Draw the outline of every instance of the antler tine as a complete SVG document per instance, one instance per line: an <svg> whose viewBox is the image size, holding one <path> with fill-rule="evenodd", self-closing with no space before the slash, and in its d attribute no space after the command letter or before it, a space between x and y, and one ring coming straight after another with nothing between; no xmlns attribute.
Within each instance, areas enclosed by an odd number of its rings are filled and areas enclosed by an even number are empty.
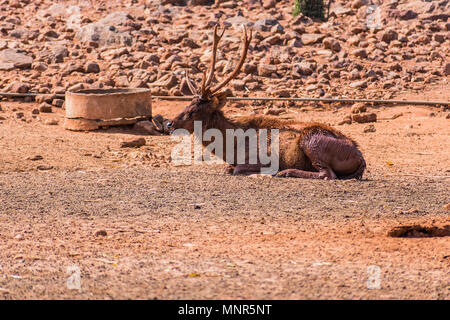
<svg viewBox="0 0 450 320"><path fill-rule="evenodd" d="M190 80L188 74L188 70L185 70L185 76L186 82L190 90L193 95L198 95L198 91L197 89Z"/></svg>
<svg viewBox="0 0 450 320"><path fill-rule="evenodd" d="M206 93L207 89L205 85L206 79L206 73L207 72L203 71L202 81L201 88L201 97L204 98L206 97Z"/></svg>
<svg viewBox="0 0 450 320"><path fill-rule="evenodd" d="M237 76L244 63L248 51L249 45L252 39L252 30L250 30L250 34L248 37L247 30L247 29L245 25L243 25L243 37L244 45L243 45L241 57L238 63L233 71L227 78L217 85L211 89L210 88L210 93L211 95L215 93L221 89L225 86L233 79Z"/></svg>
<svg viewBox="0 0 450 320"><path fill-rule="evenodd" d="M206 81L205 86L207 87L210 85L213 78L214 73L215 69L216 57L218 46L218 44L222 37L225 31L225 27L223 30L221 34L219 35L217 31L218 31L218 25L216 25L214 29L214 33L212 57L210 69L208 77Z"/></svg>

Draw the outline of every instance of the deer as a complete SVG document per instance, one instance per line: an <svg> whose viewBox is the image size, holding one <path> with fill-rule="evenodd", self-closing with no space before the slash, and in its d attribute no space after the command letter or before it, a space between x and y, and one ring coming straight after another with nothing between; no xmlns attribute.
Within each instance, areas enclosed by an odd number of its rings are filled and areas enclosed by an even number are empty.
<svg viewBox="0 0 450 320"><path fill-rule="evenodd" d="M187 70L185 79L190 90L194 95L189 105L177 116L167 123L168 131L173 132L177 129L184 129L193 134L195 121L200 121L204 130L212 128L217 129L226 137L225 130L230 129L254 130L269 129L279 129L279 166L277 172L272 175L279 177L289 177L309 179L361 179L366 166L364 158L356 142L339 131L326 124L311 122L302 122L295 120L283 120L269 115L251 115L234 118L224 116L223 108L226 104L229 91L223 90L229 82L238 76L246 58L253 33L243 26L242 49L240 58L233 71L216 85L211 85L214 77L218 44L224 33L225 29L219 34L217 24L214 29L211 62L208 74L204 70L201 83L200 90L190 81ZM238 164L223 157L224 161L229 163L226 172L235 175L245 175L258 174L263 166L259 161L255 164L244 163ZM250 151L246 145L246 161ZM228 145L224 139L223 143L225 151ZM203 147L206 147L206 142L202 141Z"/></svg>

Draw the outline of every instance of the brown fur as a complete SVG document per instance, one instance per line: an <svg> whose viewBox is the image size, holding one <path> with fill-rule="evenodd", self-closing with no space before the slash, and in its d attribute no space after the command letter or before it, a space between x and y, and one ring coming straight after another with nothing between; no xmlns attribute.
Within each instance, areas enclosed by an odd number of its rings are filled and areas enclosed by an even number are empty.
<svg viewBox="0 0 450 320"><path fill-rule="evenodd" d="M360 178L365 167L365 163L362 158L359 151L356 142L346 136L339 131L325 124L317 123L306 123L293 120L281 120L271 116L247 116L231 119L225 117L221 109L224 104L223 101L215 101L207 102L202 105L198 100L194 100L180 115L173 120L173 128L183 128L188 129L192 134L193 130L193 121L202 121L204 130L211 128L219 129L223 133L223 137L226 138L226 129L243 129L244 131L250 129L279 129L280 165L280 171L290 169L313 172L319 172L324 169L320 167L321 160L317 156L317 152L322 152L321 149L334 151L338 155L343 155L345 160L356 155L361 156L360 165L352 172L336 172L337 177L343 179L350 177ZM323 139L323 145L311 146L314 141L321 141L322 137L328 137L332 139ZM328 146L327 144L337 142L338 146ZM224 154L226 154L226 141L224 141ZM325 174L325 177L332 178L332 174ZM204 142L205 146L211 142ZM333 154L327 158L333 158ZM186 119L188 113L190 117Z"/></svg>

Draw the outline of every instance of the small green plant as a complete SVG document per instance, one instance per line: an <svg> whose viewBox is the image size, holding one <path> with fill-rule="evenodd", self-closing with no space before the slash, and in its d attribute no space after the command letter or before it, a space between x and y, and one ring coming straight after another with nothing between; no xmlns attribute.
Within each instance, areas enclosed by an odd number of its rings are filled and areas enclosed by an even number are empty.
<svg viewBox="0 0 450 320"><path fill-rule="evenodd" d="M325 20L325 7L324 0L295 0L294 3L293 15L296 16L300 14L301 13L306 16L313 18L318 18L324 20ZM331 3L331 1L328 2Z"/></svg>

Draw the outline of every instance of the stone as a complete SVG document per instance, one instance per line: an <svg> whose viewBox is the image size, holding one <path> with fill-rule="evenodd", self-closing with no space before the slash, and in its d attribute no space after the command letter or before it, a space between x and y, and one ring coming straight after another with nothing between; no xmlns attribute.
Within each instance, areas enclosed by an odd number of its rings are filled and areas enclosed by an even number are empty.
<svg viewBox="0 0 450 320"><path fill-rule="evenodd" d="M335 52L339 52L341 50L341 46L338 40L335 39L331 37L329 37L324 39L323 39L322 43L323 43L325 49L329 49Z"/></svg>
<svg viewBox="0 0 450 320"><path fill-rule="evenodd" d="M411 10L404 10L399 12L398 16L400 20L408 20L415 19L418 15L417 13Z"/></svg>
<svg viewBox="0 0 450 320"><path fill-rule="evenodd" d="M67 47L63 46L54 46L56 47L52 47L53 58L53 62L58 63L60 63L64 61L64 58L68 56L68 51Z"/></svg>
<svg viewBox="0 0 450 320"><path fill-rule="evenodd" d="M302 34L301 37L302 43L305 45L309 45L322 42L322 40L326 38L326 35L322 34Z"/></svg>
<svg viewBox="0 0 450 320"><path fill-rule="evenodd" d="M31 66L32 69L38 71L43 72L47 70L48 68L47 64L42 62L33 62Z"/></svg>
<svg viewBox="0 0 450 320"><path fill-rule="evenodd" d="M444 75L449 76L450 74L450 63L446 63L444 67Z"/></svg>
<svg viewBox="0 0 450 320"><path fill-rule="evenodd" d="M98 64L95 62L88 61L85 66L85 72L88 73L98 73L100 72L100 68Z"/></svg>
<svg viewBox="0 0 450 320"><path fill-rule="evenodd" d="M354 0L351 5L352 8L354 9L358 9L363 6L365 6L369 4L369 1L367 0Z"/></svg>
<svg viewBox="0 0 450 320"><path fill-rule="evenodd" d="M265 64L262 64L258 65L258 75L264 77L270 77L272 74L277 72L277 68L275 65Z"/></svg>
<svg viewBox="0 0 450 320"><path fill-rule="evenodd" d="M264 9L270 9L275 7L276 6L276 2L278 1L275 0L263 0L262 3Z"/></svg>
<svg viewBox="0 0 450 320"><path fill-rule="evenodd" d="M257 70L257 66L255 64L251 63L244 63L243 66L242 71L246 74L252 74L256 72Z"/></svg>
<svg viewBox="0 0 450 320"><path fill-rule="evenodd" d="M136 138L138 139L134 139L123 141L122 140L120 147L123 148L137 148L145 145L146 143L146 142L145 138Z"/></svg>
<svg viewBox="0 0 450 320"><path fill-rule="evenodd" d="M352 51L352 54L357 57L362 58L367 58L368 56L368 55L366 50L361 48L362 49L357 49Z"/></svg>
<svg viewBox="0 0 450 320"><path fill-rule="evenodd" d="M183 47L187 47L192 49L196 49L201 47L193 40L189 38L184 38L181 42L181 46Z"/></svg>
<svg viewBox="0 0 450 320"><path fill-rule="evenodd" d="M8 86L6 90L7 92L18 93L26 93L28 92L30 88L28 84L18 81L14 81Z"/></svg>
<svg viewBox="0 0 450 320"><path fill-rule="evenodd" d="M65 101L62 99L55 99L52 101L52 105L58 108L62 108L64 105Z"/></svg>
<svg viewBox="0 0 450 320"><path fill-rule="evenodd" d="M40 94L35 97L35 101L39 104L44 103L42 102L52 103L53 99L57 98L56 97L56 95L52 94Z"/></svg>
<svg viewBox="0 0 450 320"><path fill-rule="evenodd" d="M398 34L395 30L389 29L382 33L381 37L381 41L388 43L389 43L394 40L398 40Z"/></svg>
<svg viewBox="0 0 450 320"><path fill-rule="evenodd" d="M371 125L368 125L363 128L363 132L366 133L371 133L376 132L376 129L374 125L373 124L369 124Z"/></svg>
<svg viewBox="0 0 450 320"><path fill-rule="evenodd" d="M267 32L271 30L273 26L279 25L282 29L282 27L277 19L262 19L257 21L256 21L253 26L253 30L254 29L258 31Z"/></svg>
<svg viewBox="0 0 450 320"><path fill-rule="evenodd" d="M377 115L374 113L361 113L357 114L353 114L352 117L352 121L359 123L363 123L376 122L377 120Z"/></svg>
<svg viewBox="0 0 450 320"><path fill-rule="evenodd" d="M366 112L366 105L363 103L357 103L353 105L351 109L351 113L355 114L360 113Z"/></svg>
<svg viewBox="0 0 450 320"><path fill-rule="evenodd" d="M1 51L0 52L0 63L6 63L13 64L15 69L16 68L20 68L24 69L31 68L31 67L33 60L31 57L18 51L14 49L5 49Z"/></svg>
<svg viewBox="0 0 450 320"><path fill-rule="evenodd" d="M361 81L356 81L349 84L350 87L355 88L366 88L367 86L367 82L363 80Z"/></svg>
<svg viewBox="0 0 450 320"><path fill-rule="evenodd" d="M96 42L100 46L118 45L127 46L132 46L133 38L129 31L119 31L118 26L124 25L127 21L131 21L130 17L128 13L119 11L110 14L97 22L88 24L80 28L78 32L75 35L75 39L81 42Z"/></svg>
<svg viewBox="0 0 450 320"><path fill-rule="evenodd" d="M296 74L302 76L308 76L312 74L313 72L313 65L310 63L306 62L302 62L300 63L295 63L293 66L292 70L293 74Z"/></svg>
<svg viewBox="0 0 450 320"><path fill-rule="evenodd" d="M39 106L39 111L43 113L52 113L52 106L46 102L42 102Z"/></svg>

